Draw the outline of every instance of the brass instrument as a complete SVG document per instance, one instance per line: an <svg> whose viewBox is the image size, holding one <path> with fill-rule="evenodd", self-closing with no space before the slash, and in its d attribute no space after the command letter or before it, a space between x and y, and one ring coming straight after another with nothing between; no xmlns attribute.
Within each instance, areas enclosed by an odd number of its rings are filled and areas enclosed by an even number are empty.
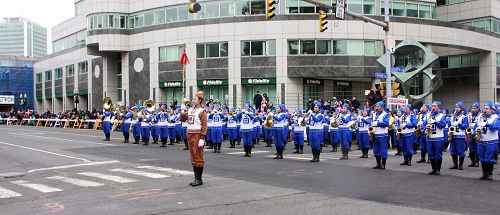
<svg viewBox="0 0 500 215"><path fill-rule="evenodd" d="M307 112L305 116L304 114L304 117L300 120L299 124L303 127L305 127L307 125L307 121L310 115L310 112L308 112L308 114Z"/></svg>
<svg viewBox="0 0 500 215"><path fill-rule="evenodd" d="M402 132L403 129L401 128L402 122L400 119L401 123L400 121L398 128L396 129L397 139L398 141L401 140Z"/></svg>
<svg viewBox="0 0 500 215"><path fill-rule="evenodd" d="M360 120L359 116L351 126L350 125L351 130L356 130L358 126L358 124Z"/></svg>
<svg viewBox="0 0 500 215"><path fill-rule="evenodd" d="M156 105L154 101L150 100L147 100L143 102L143 106L146 107L147 111L150 112L151 112L155 110L155 105Z"/></svg>
<svg viewBox="0 0 500 215"><path fill-rule="evenodd" d="M110 109L111 111L113 106L112 99L110 97L105 97L103 101L103 108L109 111Z"/></svg>
<svg viewBox="0 0 500 215"><path fill-rule="evenodd" d="M479 143L482 139L481 133L482 131L482 126L479 126L479 123L483 121L483 119L482 115L480 115L477 121L478 128L477 126L476 131L476 141Z"/></svg>
<svg viewBox="0 0 500 215"><path fill-rule="evenodd" d="M426 127L426 137L429 138L430 136L431 131L430 131L432 127L432 125L431 124L427 124Z"/></svg>
<svg viewBox="0 0 500 215"><path fill-rule="evenodd" d="M336 114L332 115L334 116L333 118L330 122L330 126L336 128L339 126L338 117L338 115Z"/></svg>
<svg viewBox="0 0 500 215"><path fill-rule="evenodd" d="M274 119L272 113L269 113L264 122L264 126L265 128L270 129L274 127Z"/></svg>
<svg viewBox="0 0 500 215"><path fill-rule="evenodd" d="M374 127L372 126L371 125L368 129L370 140L371 141L375 140L374 139ZM374 113L371 114L371 119L374 120Z"/></svg>
<svg viewBox="0 0 500 215"><path fill-rule="evenodd" d="M448 134L448 140L450 143L453 139L453 136L456 131L457 128L454 126L450 126ZM451 120L452 123L456 120L455 113L454 113Z"/></svg>

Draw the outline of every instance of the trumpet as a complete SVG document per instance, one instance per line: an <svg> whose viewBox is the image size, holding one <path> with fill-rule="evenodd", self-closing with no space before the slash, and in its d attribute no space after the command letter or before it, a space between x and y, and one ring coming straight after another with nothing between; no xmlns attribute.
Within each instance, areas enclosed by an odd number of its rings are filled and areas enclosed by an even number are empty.
<svg viewBox="0 0 500 215"><path fill-rule="evenodd" d="M371 141L375 140L374 139L374 127L372 126L371 125L368 129L370 140ZM371 114L371 119L374 120L374 113Z"/></svg>
<svg viewBox="0 0 500 215"><path fill-rule="evenodd" d="M453 139L453 136L456 131L457 128L454 126L450 126L448 134L448 140L450 143ZM455 113L452 117L451 122L454 122L456 118L455 117Z"/></svg>
<svg viewBox="0 0 500 215"><path fill-rule="evenodd" d="M403 129L401 127L402 122L400 122L398 128L396 130L397 138L398 142L400 140L402 135L402 131Z"/></svg>
<svg viewBox="0 0 500 215"><path fill-rule="evenodd" d="M270 112L266 118L266 120L264 122L264 127L270 129L274 127L274 119L272 114Z"/></svg>
<svg viewBox="0 0 500 215"><path fill-rule="evenodd" d="M482 128L483 127L478 126L476 129L476 141L479 142L482 140L482 134L481 136ZM480 115L477 121L478 124L483 121L483 119L482 115Z"/></svg>

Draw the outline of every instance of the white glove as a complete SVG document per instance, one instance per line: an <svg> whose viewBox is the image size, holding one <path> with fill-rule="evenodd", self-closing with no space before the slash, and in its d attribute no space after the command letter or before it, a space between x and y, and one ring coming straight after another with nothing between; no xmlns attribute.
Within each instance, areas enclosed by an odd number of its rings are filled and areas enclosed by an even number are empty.
<svg viewBox="0 0 500 215"><path fill-rule="evenodd" d="M371 126L374 127L378 126L378 122L376 121L372 122L371 121Z"/></svg>
<svg viewBox="0 0 500 215"><path fill-rule="evenodd" d="M453 122L451 122L451 126L457 127L459 124L459 122L457 121Z"/></svg>
<svg viewBox="0 0 500 215"><path fill-rule="evenodd" d="M429 119L428 122L428 124L434 124L435 122L435 120L433 119Z"/></svg>
<svg viewBox="0 0 500 215"><path fill-rule="evenodd" d="M309 109L308 114L312 114L313 112L314 111L310 110Z"/></svg>
<svg viewBox="0 0 500 215"><path fill-rule="evenodd" d="M198 148L199 146L200 148L204 146L205 144L205 140L201 139L200 139L198 144Z"/></svg>
<svg viewBox="0 0 500 215"><path fill-rule="evenodd" d="M181 105L181 110L187 110L188 109L186 105L183 103Z"/></svg>
<svg viewBox="0 0 500 215"><path fill-rule="evenodd" d="M273 112L270 112L269 114L272 118L274 116Z"/></svg>

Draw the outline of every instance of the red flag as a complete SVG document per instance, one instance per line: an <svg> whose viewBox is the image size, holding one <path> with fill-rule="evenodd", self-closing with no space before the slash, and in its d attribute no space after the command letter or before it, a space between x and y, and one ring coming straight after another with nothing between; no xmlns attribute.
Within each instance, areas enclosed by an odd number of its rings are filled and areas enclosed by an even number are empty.
<svg viewBox="0 0 500 215"><path fill-rule="evenodd" d="M189 64L189 60L187 54L186 55L186 51L185 48L181 56L180 60L180 64L183 65Z"/></svg>

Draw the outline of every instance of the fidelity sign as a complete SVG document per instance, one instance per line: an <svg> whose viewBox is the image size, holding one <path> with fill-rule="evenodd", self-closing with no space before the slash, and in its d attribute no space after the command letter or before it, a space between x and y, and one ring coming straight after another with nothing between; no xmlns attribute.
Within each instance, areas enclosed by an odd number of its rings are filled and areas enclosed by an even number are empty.
<svg viewBox="0 0 500 215"><path fill-rule="evenodd" d="M12 95L0 95L0 104L12 104L16 103L14 101L14 96Z"/></svg>

